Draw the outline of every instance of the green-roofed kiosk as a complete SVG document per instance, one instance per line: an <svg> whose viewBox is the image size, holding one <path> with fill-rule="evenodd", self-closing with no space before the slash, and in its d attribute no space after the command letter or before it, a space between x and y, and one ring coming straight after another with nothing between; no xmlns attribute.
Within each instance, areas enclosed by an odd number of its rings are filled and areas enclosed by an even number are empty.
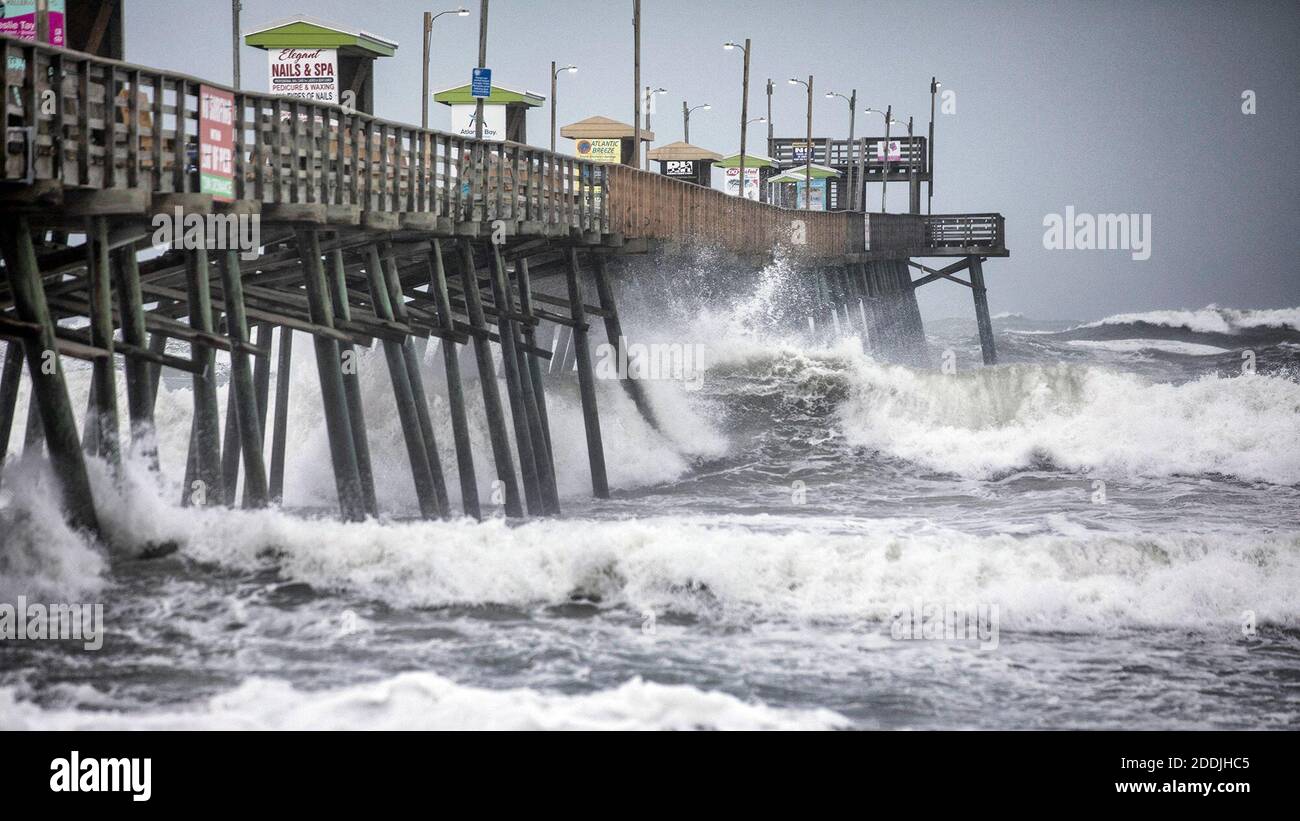
<svg viewBox="0 0 1300 821"><path fill-rule="evenodd" d="M353 95L353 107L360 112L374 114L374 62L378 57L392 57L399 46L396 42L361 30L329 23L304 15L298 15L270 23L244 34L245 44L268 51L268 72L270 93L342 105L348 92Z"/></svg>
<svg viewBox="0 0 1300 821"><path fill-rule="evenodd" d="M483 138L489 140L514 142L523 144L527 143L526 128L528 110L541 106L546 97L532 92L517 90L498 85L494 81L489 97L483 98L484 109ZM469 83L438 91L433 96L433 101L451 107L451 132L471 139L476 136L475 120L477 98L471 95L471 87Z"/></svg>
<svg viewBox="0 0 1300 821"><path fill-rule="evenodd" d="M746 194L749 198L769 202L767 181L779 170L776 161L768 156L746 153L745 158L746 175L749 179L746 185ZM739 193L739 170L741 154L737 152L722 158L715 165L723 170L726 176L724 190L728 194L735 195Z"/></svg>

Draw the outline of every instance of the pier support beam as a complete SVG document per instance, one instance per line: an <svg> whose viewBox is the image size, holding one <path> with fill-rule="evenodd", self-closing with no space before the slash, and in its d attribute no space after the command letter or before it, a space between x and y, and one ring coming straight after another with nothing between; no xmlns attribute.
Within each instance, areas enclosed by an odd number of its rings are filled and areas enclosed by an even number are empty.
<svg viewBox="0 0 1300 821"><path fill-rule="evenodd" d="M23 344L33 385L33 391L68 521L73 527L98 533L99 527L72 408L68 395L58 354L54 325L49 312L27 218L22 215L2 221L0 238L15 311L19 319L39 327L36 337Z"/></svg>
<svg viewBox="0 0 1300 821"><path fill-rule="evenodd" d="M605 258L595 254L593 262L593 272L600 306L605 313L604 324L608 341L618 351L618 361L623 362L627 356L627 343L615 303L612 287ZM642 385L636 380L630 377L620 380L624 389L633 401L641 415L652 428L658 429L657 421Z"/></svg>
<svg viewBox="0 0 1300 821"><path fill-rule="evenodd" d="M532 438L532 428L520 372L517 346L518 334L510 315L508 300L509 287L498 245L492 244L491 288L495 305L503 367L524 488L526 505L530 514L539 515L545 512L537 463Z"/></svg>
<svg viewBox="0 0 1300 821"><path fill-rule="evenodd" d="M588 335L589 328L585 311L582 282L577 249L571 246L568 250L568 262L566 277L571 316L575 323L573 337L590 468L594 497L604 499L610 497L596 399L595 380L591 362Z"/></svg>
<svg viewBox="0 0 1300 821"><path fill-rule="evenodd" d="M416 352L413 340L408 335L400 347L414 401L416 416L424 446L439 516L450 516L450 505L435 436L429 412L429 406L421 372L421 360ZM383 273L390 300L393 319L404 324L410 324L396 262L392 255L391 247L386 242L380 250L383 258Z"/></svg>
<svg viewBox="0 0 1300 821"><path fill-rule="evenodd" d="M363 496L367 512L372 516L378 516L377 502L358 369L359 364L354 344L341 342L341 353L345 360L342 369L342 377L347 401ZM331 269L328 282L334 316L346 322L351 321L351 316L342 250L336 248L330 253Z"/></svg>
<svg viewBox="0 0 1300 821"><path fill-rule="evenodd" d="M90 299L90 337L92 345L108 352L108 357L94 359L92 372L93 424L87 424L95 441L83 444L116 468L120 463L119 421L116 392L111 284L112 280L107 221L104 217L97 217L87 221L88 287Z"/></svg>
<svg viewBox="0 0 1300 821"><path fill-rule="evenodd" d="M416 404L402 350L402 343L386 339L381 342L383 348L406 446L418 503L423 517L427 519L437 518L441 515L435 491L426 445L417 415ZM377 316L384 320L393 321L393 308L378 248L373 243L366 248L366 272L373 307Z"/></svg>
<svg viewBox="0 0 1300 821"><path fill-rule="evenodd" d="M194 417L192 442L193 478L204 483L202 496L209 505L226 503L226 498L221 469L221 456L219 414L216 386L215 351L205 343L196 341L191 343L191 356L194 362L202 365L201 370L192 374L194 401ZM206 249L201 247L187 254L187 275L189 320L191 328L208 333L214 332L210 292L209 263ZM187 481L182 503L188 505L192 499L194 488L191 481Z"/></svg>
<svg viewBox="0 0 1300 821"><path fill-rule="evenodd" d="M994 337L987 300L987 292L982 272L982 262L980 257L972 255L969 259L969 273L972 289L983 360L985 365L995 365L997 360Z"/></svg>
<svg viewBox="0 0 1300 821"><path fill-rule="evenodd" d="M497 479L503 483L506 516L521 516L523 512L504 420L504 414L496 381L489 340L485 333L487 328L480 295L472 245L468 239L462 239L459 246L461 261L461 282L469 323L475 331L473 341L494 459L498 474Z"/></svg>
<svg viewBox="0 0 1300 821"><path fill-rule="evenodd" d="M133 447L145 457L153 470L158 470L158 457L156 433L154 425L154 384L151 363L137 357L127 357L124 364L130 433ZM118 250L115 268L117 279L119 307L124 342L140 349L151 348L146 329L138 264L134 248L129 246Z"/></svg>
<svg viewBox="0 0 1300 821"><path fill-rule="evenodd" d="M0 372L0 483L3 479L3 469L7 456L11 433L16 412L16 402L20 385L23 354L23 343L15 339L9 339L6 343L6 349L3 368Z"/></svg>
<svg viewBox="0 0 1300 821"><path fill-rule="evenodd" d="M313 334L325 419L341 514L346 521L361 521L366 515L342 376L341 352L337 340ZM311 322L331 329L334 325L325 279L318 232L313 229L300 229L297 233L297 241L307 292Z"/></svg>
<svg viewBox="0 0 1300 821"><path fill-rule="evenodd" d="M268 488L262 451L259 412L252 367L245 347L249 341L240 270L239 251L227 250L224 255L222 269L223 296L227 311L227 330L232 343L229 391L234 398L233 407L238 438L242 449L245 483L245 506L257 508L264 507L268 502ZM236 461L235 479L227 481L226 486L233 502L236 486L238 461Z"/></svg>
<svg viewBox="0 0 1300 821"><path fill-rule="evenodd" d="M459 353L456 343L447 337L441 343L447 386L447 393L457 457L458 476L462 500L462 509L466 515L480 520L481 514L469 427L459 366ZM431 272L430 291L434 297L440 328L449 333L454 331L454 323L440 241L434 238L431 242Z"/></svg>
<svg viewBox="0 0 1300 821"><path fill-rule="evenodd" d="M276 385L274 427L272 439L269 484L269 493L273 502L282 504L284 483L289 397L289 392L291 381L291 370L293 330L282 325L279 330L279 346L276 371Z"/></svg>

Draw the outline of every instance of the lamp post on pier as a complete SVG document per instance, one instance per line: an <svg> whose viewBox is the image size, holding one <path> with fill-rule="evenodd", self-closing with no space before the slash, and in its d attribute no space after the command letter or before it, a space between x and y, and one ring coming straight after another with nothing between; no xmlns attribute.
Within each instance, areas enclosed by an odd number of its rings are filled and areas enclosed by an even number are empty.
<svg viewBox="0 0 1300 821"><path fill-rule="evenodd" d="M428 126L429 96L429 72L431 45L431 35L433 21L446 14L454 14L461 17L468 16L469 12L465 7L435 13L424 11L423 20L423 51L421 127L427 130Z"/></svg>
<svg viewBox="0 0 1300 821"><path fill-rule="evenodd" d="M850 210L856 209L858 201L857 192L859 183L852 171L852 153L855 129L856 101L856 89L852 89L850 96L829 90L824 96L829 99L837 97L845 100L848 105L850 117L848 140L847 162L849 170L850 185L849 198L852 205ZM830 164L829 156L826 163Z"/></svg>
<svg viewBox="0 0 1300 821"><path fill-rule="evenodd" d="M742 100L741 114L740 147L738 177L738 193L743 199L745 196L745 164L747 148L746 144L748 117L747 107L749 74L751 53L751 40L747 37L742 45L730 40L723 45L724 49L731 50L740 47L743 51Z"/></svg>
<svg viewBox="0 0 1300 821"><path fill-rule="evenodd" d="M659 87L653 89L649 86L645 86L644 109L644 128L646 132L650 132L651 128L651 115L653 107L653 99L655 95L667 94L667 89ZM644 170L649 171L648 145L647 147L642 166ZM636 149L640 154L641 148L639 144Z"/></svg>
<svg viewBox="0 0 1300 821"><path fill-rule="evenodd" d="M884 111L872 108L865 109L864 113L878 113L885 119L886 127L882 160L882 214L886 211L887 178L889 162L889 141L891 125L901 125L901 123L892 119L892 104Z"/></svg>
<svg viewBox="0 0 1300 821"><path fill-rule="evenodd" d="M812 177L811 179L811 170L813 149L812 140L812 125L813 75L809 75L807 82L791 77L788 82L792 85L796 84L805 85L807 92L807 123L805 148L806 154L805 181L805 201L804 206L805 210L810 210Z"/></svg>
<svg viewBox="0 0 1300 821"><path fill-rule="evenodd" d="M929 182L927 188L927 215L932 214L933 181L934 175L933 167L934 155L934 130L935 108L935 96L937 91L942 85L933 75L930 86L930 95L931 95L927 169L929 177Z"/></svg>
<svg viewBox="0 0 1300 821"><path fill-rule="evenodd" d="M683 120L684 132L683 141L689 144L689 122L691 113L697 110L711 110L711 105L707 103L692 107L688 107L687 101L683 100Z"/></svg>
<svg viewBox="0 0 1300 821"><path fill-rule="evenodd" d="M557 69L556 62L551 61L551 90L550 135L550 151L555 154L556 148L556 138L557 80L560 73L564 72L573 73L577 71L577 66L572 64Z"/></svg>

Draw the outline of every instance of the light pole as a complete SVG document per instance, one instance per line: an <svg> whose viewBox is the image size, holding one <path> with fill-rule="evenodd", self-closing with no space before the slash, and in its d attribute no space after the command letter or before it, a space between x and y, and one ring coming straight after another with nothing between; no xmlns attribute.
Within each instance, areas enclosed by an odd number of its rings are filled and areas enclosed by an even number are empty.
<svg viewBox="0 0 1300 821"><path fill-rule="evenodd" d="M480 21L479 32L478 65L480 69L486 68L489 0L480 0ZM480 97L476 99L475 124L475 139L481 141L483 137L484 99ZM482 155L480 146L480 174L484 173Z"/></svg>
<svg viewBox="0 0 1300 821"><path fill-rule="evenodd" d="M748 85L751 51L751 39L746 38L743 45L730 41L724 44L724 49L731 50L738 47L743 49L742 99L740 144L739 174L739 185L738 192L741 197L745 198L745 172L747 125L748 114L747 109Z"/></svg>
<svg viewBox="0 0 1300 821"><path fill-rule="evenodd" d="M465 7L435 13L425 12L423 16L423 67L421 119L422 128L428 129L429 79L432 22L444 14L455 14L462 17L468 16L469 12Z"/></svg>
<svg viewBox="0 0 1300 821"><path fill-rule="evenodd" d="M232 87L238 91L241 85L240 66L240 14L242 6L240 0L232 0L233 58L233 76Z"/></svg>
<svg viewBox="0 0 1300 821"><path fill-rule="evenodd" d="M770 156L772 152L771 143L773 138L772 97L774 85L773 82L769 77L766 84L767 104L767 136L768 144L766 153Z"/></svg>
<svg viewBox="0 0 1300 821"><path fill-rule="evenodd" d="M807 90L807 125L805 149L806 153L805 184L805 210L810 210L811 185L812 185L811 171L813 147L812 142L812 120L813 76L809 75L807 82L793 78L788 79L790 84L800 84L805 86Z"/></svg>
<svg viewBox="0 0 1300 821"><path fill-rule="evenodd" d="M683 118L684 134L683 141L689 144L689 121L691 113L697 110L711 110L711 105L707 103L688 108L687 102L683 99Z"/></svg>
<svg viewBox="0 0 1300 821"><path fill-rule="evenodd" d="M644 110L644 127L647 134L651 129L651 121L652 101L655 94L667 94L667 89L660 87L652 89L648 86L645 87ZM648 148L647 146L642 166L644 170L649 170ZM638 155L640 158L640 146L638 146Z"/></svg>
<svg viewBox="0 0 1300 821"><path fill-rule="evenodd" d="M847 152L848 171L850 179L849 199L852 204L851 210L857 208L857 181L852 172L852 153L855 128L856 100L856 89L852 89L850 97L833 91L825 93L827 98L839 97L847 102L849 108L850 118Z"/></svg>
<svg viewBox="0 0 1300 821"><path fill-rule="evenodd" d="M884 111L872 108L865 109L863 113L877 113L884 117L886 124L886 130L883 148L882 187L882 214L886 209L887 180L889 157L889 148L890 126L896 124L902 124L892 119L892 104Z"/></svg>
<svg viewBox="0 0 1300 821"><path fill-rule="evenodd" d="M550 140L550 152L555 153L556 149L557 85L558 75L562 72L574 73L578 70L576 65L568 65L557 69L556 62L551 61L551 95Z"/></svg>
<svg viewBox="0 0 1300 821"><path fill-rule="evenodd" d="M933 180L934 176L933 166L934 158L934 130L935 108L935 97L937 90L942 86L933 75L930 87L931 98L929 132L928 147L928 158L927 169L929 176L929 181L927 191L927 215L932 213Z"/></svg>

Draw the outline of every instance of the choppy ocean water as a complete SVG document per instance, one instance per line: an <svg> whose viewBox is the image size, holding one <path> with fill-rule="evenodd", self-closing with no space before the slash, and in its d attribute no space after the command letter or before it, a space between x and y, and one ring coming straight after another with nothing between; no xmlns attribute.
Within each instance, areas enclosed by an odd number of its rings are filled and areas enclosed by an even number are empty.
<svg viewBox="0 0 1300 821"><path fill-rule="evenodd" d="M551 379L548 400L565 516L545 521L415 522L415 500L380 352L361 359L382 520L348 525L329 519L334 491L312 364L304 354L294 366L286 510L253 512L179 507L190 401L184 379L168 380L158 400L163 482L129 460L119 480L92 463L100 512L114 545L105 548L65 529L53 504L47 465L37 455L11 456L0 491L0 598L105 604L105 647L92 653L66 642L0 641L0 727L952 728L957 727L1274 728L1300 725L1300 311L1196 310L1124 315L1093 323L998 317L999 367L980 369L973 321L929 321L929 365L911 368L870 359L857 336L810 335L788 304L779 268L737 296L684 300L628 334L638 340L704 345L708 366L696 391L673 379L646 383L661 429L649 428L614 381L598 386L613 499L590 500L582 425L572 378ZM907 639L907 612L982 613L997 635ZM453 495L456 484L443 398L435 394L433 414ZM480 407L472 409L483 499L491 472ZM623 293L628 318L660 294ZM88 379L72 371L73 406L84 409ZM178 545L161 559L138 555L144 542ZM440 386L439 355L428 351L429 386Z"/></svg>

